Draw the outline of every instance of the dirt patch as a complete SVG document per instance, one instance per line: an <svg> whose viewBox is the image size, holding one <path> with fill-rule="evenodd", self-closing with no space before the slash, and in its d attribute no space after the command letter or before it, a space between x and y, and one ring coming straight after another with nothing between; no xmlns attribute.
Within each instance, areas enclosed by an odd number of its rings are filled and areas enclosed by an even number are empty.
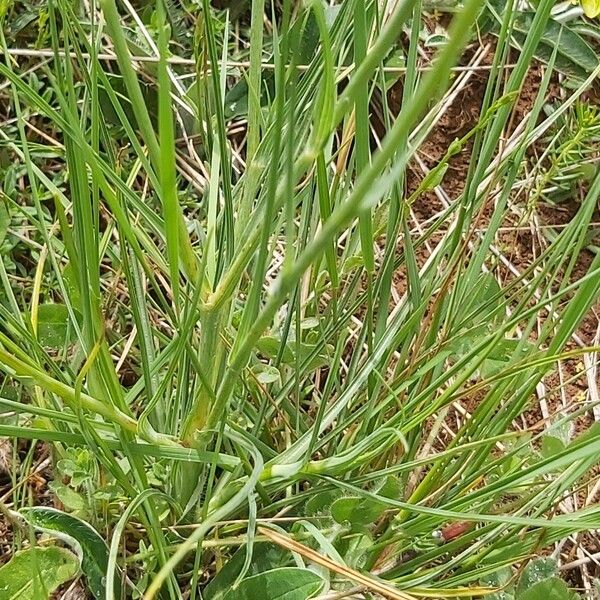
<svg viewBox="0 0 600 600"><path fill-rule="evenodd" d="M574 197L560 204L552 205L542 200L528 207L528 198L515 198L514 210L510 213L497 238L497 246L513 269L499 263L495 269L503 286L515 280L515 270L522 273L536 261L552 239L577 217L585 191L583 186ZM581 355L556 364L544 378L538 394L532 396L530 406L514 426L520 429L530 429L536 434L569 412L585 409L590 400L590 384L600 386L600 381L589 381ZM436 166L454 140L463 136L476 126L479 120L489 71L476 71L458 94L418 152L421 165L413 160L406 177L406 197L416 190L424 175L422 165L429 169ZM538 96L544 73L544 67L535 63L529 70L506 129L509 136L530 112ZM443 451L453 438L455 433L478 407L482 395L474 395L449 408L447 416L433 443L433 451ZM471 141L452 159L441 183L448 201L456 200L463 192L473 149ZM600 539L597 532L590 531L578 535L564 545L561 555L563 565L600 551ZM411 208L416 233L439 214L444 206L439 196L431 191L420 196ZM564 576L568 583L577 589L584 589L592 577L600 576L600 567L594 560L566 569ZM576 334L584 345L593 345L597 339L600 309L599 301L579 324ZM597 501L598 492L594 487L600 472L597 468L590 473L589 478L573 495L573 510ZM594 257L592 250L584 249L577 258L569 278L571 282L581 279L587 272ZM571 436L575 437L588 430L595 422L593 411L588 410L573 420ZM388 93L388 103L396 115L401 110L402 84L398 82ZM549 87L546 100L559 102L562 93L560 83L555 77ZM406 273L401 269L394 274L397 295L403 295L407 289ZM543 141L528 149L528 159L533 161L541 156L545 149ZM482 209L477 227L484 231L493 208L489 206ZM422 266L437 241L433 237L430 248L419 248L417 259ZM579 349L579 345L573 340L566 345L566 351ZM590 243L599 245L600 235L589 235ZM424 434L424 440L435 423L431 418ZM466 53L461 64L467 64L474 54ZM600 214L597 209L591 222L600 223ZM564 275L564 271L552 283L556 288ZM584 98L592 99L598 90L591 90ZM481 64L488 64L493 54L492 50ZM485 43L493 44L493 40L485 39Z"/></svg>
<svg viewBox="0 0 600 600"><path fill-rule="evenodd" d="M12 528L4 517L0 517L0 566L6 563L11 558L13 549L13 533Z"/></svg>

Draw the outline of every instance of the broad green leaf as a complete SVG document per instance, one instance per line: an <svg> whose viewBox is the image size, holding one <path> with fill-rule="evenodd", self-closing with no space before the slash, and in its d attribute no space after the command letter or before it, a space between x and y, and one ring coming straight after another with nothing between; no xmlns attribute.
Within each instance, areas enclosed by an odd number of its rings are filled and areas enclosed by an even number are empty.
<svg viewBox="0 0 600 600"><path fill-rule="evenodd" d="M479 580L483 587L497 588L500 590L485 597L486 599L493 600L512 600L514 597L514 586L509 584L513 576L513 570L509 567L503 567L495 571L487 574Z"/></svg>
<svg viewBox="0 0 600 600"><path fill-rule="evenodd" d="M553 52L554 47L558 45L558 52L555 63L555 68L566 74L581 78L595 68L597 60L594 50L585 40L582 36L593 37L599 35L593 26L575 21L565 25L551 18L547 23L543 36L535 51L536 58L545 61L549 60ZM513 37L518 44L522 45L532 25L534 13L528 10L527 12L518 13L514 25ZM492 16L491 11L484 10L480 19L479 26L483 32L491 31L497 34L500 25L496 17ZM492 0L491 4L499 16L505 11L506 3L502 0ZM582 0L582 7L584 2L590 3L589 10L593 11L593 5L598 5L598 0ZM539 2L532 0L531 4L536 7Z"/></svg>
<svg viewBox="0 0 600 600"><path fill-rule="evenodd" d="M398 477L393 475L387 476L382 484L382 487L378 491L378 495L388 498L395 499L401 498L404 487L403 487L402 483Z"/></svg>
<svg viewBox="0 0 600 600"><path fill-rule="evenodd" d="M305 329L311 329L315 328L319 326L320 322L318 317L309 317L304 319L303 319L300 324L300 328L304 330Z"/></svg>
<svg viewBox="0 0 600 600"><path fill-rule="evenodd" d="M551 435L546 435L542 438L541 453L543 458L549 458L565 450L565 445L563 441L559 438L555 436Z"/></svg>
<svg viewBox="0 0 600 600"><path fill-rule="evenodd" d="M41 600L49 597L59 586L75 577L79 570L79 563L76 556L66 549L54 546L47 547L34 547L16 553L9 562L0 569L0 599L5 600Z"/></svg>
<svg viewBox="0 0 600 600"><path fill-rule="evenodd" d="M501 372L507 365L506 361L491 359L487 359L482 362L479 368L479 374L483 379L487 379L494 376Z"/></svg>
<svg viewBox="0 0 600 600"><path fill-rule="evenodd" d="M221 600L230 590L242 569L244 562L246 553L245 548L240 548L215 575L204 589L202 594L203 600ZM249 577L275 569L283 567L289 563L290 555L280 547L270 544L256 544L253 550L252 558L247 575Z"/></svg>
<svg viewBox="0 0 600 600"><path fill-rule="evenodd" d="M135 122L135 111L130 101L125 85L121 76L113 74L107 74L107 78L118 101L122 110L131 122ZM98 99L103 116L108 124L119 126L120 124L119 116L105 87L99 81L98 90L99 94ZM140 82L140 88L148 109L149 115L152 121L156 123L158 108L158 94L155 86ZM146 62L144 68L147 70L155 70L156 66L150 62Z"/></svg>
<svg viewBox="0 0 600 600"><path fill-rule="evenodd" d="M580 597L576 593L569 589L566 583L557 577L551 577L533 585L517 596L517 600L575 600Z"/></svg>
<svg viewBox="0 0 600 600"><path fill-rule="evenodd" d="M520 340L506 338L498 341L494 346L488 355L490 359L507 362L512 358L520 344ZM524 356L529 350L528 346L524 345L520 352Z"/></svg>
<svg viewBox="0 0 600 600"><path fill-rule="evenodd" d="M513 360L521 360L525 358L530 349L528 344L523 345L518 351L520 340L510 339L504 339L498 341L491 350L486 359L480 367L480 373L483 378L488 378L497 374L507 367L509 362ZM478 343L481 338L475 341Z"/></svg>
<svg viewBox="0 0 600 600"><path fill-rule="evenodd" d="M256 376L259 383L264 384L268 384L281 381L281 375L279 371L276 367L269 365L258 365L252 369Z"/></svg>
<svg viewBox="0 0 600 600"><path fill-rule="evenodd" d="M316 344L304 343L297 344L293 341L289 341L285 346L282 356L282 362L285 364L294 364L296 360L296 349L298 352L300 363L311 358L306 368L313 370L328 363L329 356L333 353L333 349L331 345L327 345L315 355L313 355L317 347ZM279 353L281 343L279 339L273 336L263 336L257 343L257 348L260 354L269 359L276 359Z"/></svg>
<svg viewBox="0 0 600 600"><path fill-rule="evenodd" d="M314 572L306 569L291 567L285 567L264 572L245 579L241 583L236 589L232 589L223 597L226 600L306 600L315 596L323 588L324 580Z"/></svg>
<svg viewBox="0 0 600 600"><path fill-rule="evenodd" d="M56 509L45 507L22 508L20 513L29 524L39 530L57 535L72 547L80 558L82 570L86 578L88 586L93 595L99 600L104 598L106 592L104 582L108 565L108 548L105 542L96 531L86 522ZM114 594L119 597L117 588Z"/></svg>
<svg viewBox="0 0 600 600"><path fill-rule="evenodd" d="M309 360L306 368L310 370L314 370L322 366L327 365L330 357L333 353L333 347L328 344L316 354L313 354L317 348L317 345L303 343L299 345L299 354L300 362L302 363L307 360ZM290 344L292 348L295 348L295 344Z"/></svg>
<svg viewBox="0 0 600 600"><path fill-rule="evenodd" d="M536 51L543 59L547 59L553 51L554 47L558 45L558 53L563 60L557 60L558 66L564 65L565 60L589 73L598 65L597 55L592 48L580 35L551 18L547 24L540 45ZM515 27L517 31L525 35L533 22L534 13L524 11L516 21Z"/></svg>
<svg viewBox="0 0 600 600"><path fill-rule="evenodd" d="M226 93L225 100L225 118L230 119L246 115L248 111L248 85L246 79L241 79ZM196 93L194 89L195 83L187 93L193 99ZM271 89L273 86L273 77L269 73L266 77L269 81ZM266 94L261 94L261 105L265 104L267 100Z"/></svg>
<svg viewBox="0 0 600 600"><path fill-rule="evenodd" d="M275 359L278 355L281 343L279 339L273 336L264 336L257 341L257 348L260 353L267 358L271 359ZM286 346L283 352L283 363L291 363L294 359L294 353Z"/></svg>
<svg viewBox="0 0 600 600"><path fill-rule="evenodd" d="M349 523L353 526L360 526L370 524L379 518L385 509L385 505L380 502L366 498L354 497L344 497L335 501L331 506L331 514L335 521L341 524Z"/></svg>
<svg viewBox="0 0 600 600"><path fill-rule="evenodd" d="M51 482L48 486L66 508L76 511L82 510L86 507L86 503L84 497L73 489L68 486L61 483Z"/></svg>
<svg viewBox="0 0 600 600"><path fill-rule="evenodd" d="M304 513L308 516L312 516L322 514L326 511L328 511L333 502L341 496L341 491L337 490L332 490L315 493L306 503Z"/></svg>
<svg viewBox="0 0 600 600"><path fill-rule="evenodd" d="M39 306L38 315L38 339L41 345L46 347L59 348L68 343L74 339L74 330L72 326L69 326L69 314L66 305L57 303L48 303Z"/></svg>
<svg viewBox="0 0 600 600"><path fill-rule="evenodd" d="M437 33L426 37L424 42L424 46L429 47L438 47L443 45L443 44L447 43L448 37L445 33Z"/></svg>
<svg viewBox="0 0 600 600"><path fill-rule="evenodd" d="M341 270L342 274L347 274L351 272L355 269L363 265L364 260L361 254L356 254L349 257L343 262Z"/></svg>
<svg viewBox="0 0 600 600"><path fill-rule="evenodd" d="M482 577L480 581L483 586L490 587L496 587L505 586L511 579L513 575L512 569L509 567L503 567L499 569Z"/></svg>
<svg viewBox="0 0 600 600"><path fill-rule="evenodd" d="M547 557L533 560L525 567L519 581L517 588L517 597L519 597L527 590L539 582L555 577L558 573L556 561L554 559Z"/></svg>

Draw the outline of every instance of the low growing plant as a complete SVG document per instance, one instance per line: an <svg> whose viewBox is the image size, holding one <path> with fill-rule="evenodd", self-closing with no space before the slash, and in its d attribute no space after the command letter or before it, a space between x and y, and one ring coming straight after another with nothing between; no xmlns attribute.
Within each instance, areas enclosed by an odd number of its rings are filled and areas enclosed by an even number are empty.
<svg viewBox="0 0 600 600"><path fill-rule="evenodd" d="M534 105L515 133L510 117L554 4L540 0L524 33L510 4L503 12L478 124L443 150L442 159L414 186L408 170L439 117L446 91L457 84L454 68L472 37L482 2L466 0L430 68L420 69L421 1L347 0L332 8L320 2L251 3L246 62L230 62L235 26L203 0L186 5L190 35L171 40L169 6L147 4L143 19L129 3L49 1L46 25L52 54L35 68L35 82L2 33L3 65L14 130L0 130L0 144L22 171L19 190L1 197L10 217L5 240L16 235L13 220L27 218L27 285L0 260L1 302L0 367L17 396L1 395L3 408L17 417L0 424L0 435L50 442L56 467L53 489L67 511L36 507L20 496L6 511L42 557L50 553L38 534L74 551L91 594L98 598L307 598L330 591L396 598L478 596L499 590L486 577L520 565L544 548L579 532L600 527L598 505L561 513L564 496L585 481L600 451L600 431L594 427L559 444L548 442L544 428L519 429L513 424L535 401L535 388L560 360L588 351L566 346L600 293L600 257L594 256L585 273L575 269L597 204L600 176L595 175L575 217L531 264L507 277L495 243L527 152L575 102L598 74L597 67L558 110L546 116L542 110L558 52L553 49ZM471 158L464 185L423 228L415 228L410 211L442 189L453 158L469 149ZM401 110L396 114L388 107L389 57L397 51L406 30ZM523 42L514 67L505 70L516 27ZM232 106L232 78L246 85L245 105ZM377 99L386 130L381 140L373 131L372 111ZM592 407L582 403L563 415L557 427L582 416ZM175 55L189 44L193 65ZM98 490L79 472L84 461ZM2 21L13 17L4 5Z"/></svg>

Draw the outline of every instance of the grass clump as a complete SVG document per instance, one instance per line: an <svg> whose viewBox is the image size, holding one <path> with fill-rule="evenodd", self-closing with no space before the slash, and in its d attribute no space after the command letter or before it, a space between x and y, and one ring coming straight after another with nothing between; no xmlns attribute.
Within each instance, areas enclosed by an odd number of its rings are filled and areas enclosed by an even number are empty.
<svg viewBox="0 0 600 600"><path fill-rule="evenodd" d="M572 593L549 566L515 570L546 548L600 525L599 507L564 504L591 478L600 446L598 427L572 433L593 406L574 401L549 422L518 426L557 363L594 351L569 343L600 293L600 258L595 253L581 269L600 188L600 176L594 173L573 217L528 264L516 268L498 248L531 149L557 128L599 72L577 80L563 109L543 112L558 50L552 53L527 116L515 129L512 117L530 66L551 18L552 1L539 2L510 70L512 33L520 14L509 6L498 14L495 47L476 122L459 139L451 139L416 184L413 172L451 97L466 81L454 68L474 36L483 6L479 0L467 0L453 18L444 43L427 69L422 67L421 0L393 3L351 0L336 4L251 1L248 13L216 12L207 0L188 5L50 1L41 11L30 58L18 59L14 30L17 8L3 7L2 103L7 116L0 136L7 182L2 193L3 243L0 354L4 437L47 441L52 446L53 492L65 511L26 507L40 503L23 493L28 462L15 466L4 512L33 545L40 530L79 550L84 581L95 597L236 598L307 598L329 593L392 598L478 596L503 590L517 597L556 590L566 598ZM458 156L466 157L462 188L446 194L446 177ZM442 204L422 226L414 212L434 198ZM402 85L398 106L391 105L390 74ZM532 177L531 194L546 190ZM388 68L402 53L404 68Z"/></svg>

